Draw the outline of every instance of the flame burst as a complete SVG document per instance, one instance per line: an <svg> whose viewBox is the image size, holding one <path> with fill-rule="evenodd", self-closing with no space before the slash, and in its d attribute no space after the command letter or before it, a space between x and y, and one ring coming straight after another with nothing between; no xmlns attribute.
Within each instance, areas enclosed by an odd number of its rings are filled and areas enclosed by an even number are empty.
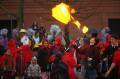
<svg viewBox="0 0 120 79"><path fill-rule="evenodd" d="M71 20L71 15L69 9L71 8L69 6L63 3L59 3L61 4L57 5L53 8L52 9L52 16L57 20L65 24L68 24Z"/></svg>
<svg viewBox="0 0 120 79"><path fill-rule="evenodd" d="M78 29L79 28L80 30L80 25L82 25L78 22L80 21L75 20L73 16L71 15L75 13L75 9L72 8L68 5L64 3L61 3L52 8L52 16L57 20L65 24L68 24L70 21L76 25Z"/></svg>
<svg viewBox="0 0 120 79"><path fill-rule="evenodd" d="M88 28L87 26L84 26L82 30L83 33L87 33L89 29Z"/></svg>
<svg viewBox="0 0 120 79"><path fill-rule="evenodd" d="M77 27L79 30L81 25L80 22L77 20L76 20L73 22Z"/></svg>

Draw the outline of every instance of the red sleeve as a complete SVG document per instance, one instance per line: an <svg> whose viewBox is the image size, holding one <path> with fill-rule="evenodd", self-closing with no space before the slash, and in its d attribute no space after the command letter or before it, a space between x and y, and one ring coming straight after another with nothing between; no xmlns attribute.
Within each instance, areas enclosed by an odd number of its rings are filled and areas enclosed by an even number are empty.
<svg viewBox="0 0 120 79"><path fill-rule="evenodd" d="M117 66L119 64L120 58L120 51L116 51L118 52L115 52L113 59L113 64L114 62Z"/></svg>
<svg viewBox="0 0 120 79"><path fill-rule="evenodd" d="M22 46L23 51L23 55L25 58L25 62L31 62L32 56L32 52L29 46L27 45L23 45L25 46Z"/></svg>

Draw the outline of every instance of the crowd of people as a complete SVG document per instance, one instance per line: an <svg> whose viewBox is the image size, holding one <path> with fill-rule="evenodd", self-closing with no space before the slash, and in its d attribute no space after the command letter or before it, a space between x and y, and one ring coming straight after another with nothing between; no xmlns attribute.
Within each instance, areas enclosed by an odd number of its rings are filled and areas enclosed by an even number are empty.
<svg viewBox="0 0 120 79"><path fill-rule="evenodd" d="M52 26L50 30L51 35L47 35L46 30L42 27L38 27L35 23L33 26L27 29L20 29L20 30L16 28L12 30L11 36L7 39L7 34L1 33L0 38L0 79L120 79L120 41L119 36L115 34L111 34L110 32L106 32L105 39L100 40L100 38L104 38L96 36L99 34L95 33L91 34L91 36L87 37L86 35L83 37L79 37L79 39L70 39L69 45L65 45L67 40L64 39L64 35L60 29L61 28L54 25ZM80 74L77 73L81 72L80 73Z"/></svg>

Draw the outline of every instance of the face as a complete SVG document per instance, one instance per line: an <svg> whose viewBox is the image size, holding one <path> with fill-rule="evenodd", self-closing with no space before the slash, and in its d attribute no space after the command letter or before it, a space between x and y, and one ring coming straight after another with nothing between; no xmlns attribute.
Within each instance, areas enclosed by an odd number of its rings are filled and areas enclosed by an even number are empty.
<svg viewBox="0 0 120 79"><path fill-rule="evenodd" d="M27 33L22 32L21 35L23 36Z"/></svg>
<svg viewBox="0 0 120 79"><path fill-rule="evenodd" d="M48 42L45 41L44 44L45 48L46 47L48 46Z"/></svg>
<svg viewBox="0 0 120 79"><path fill-rule="evenodd" d="M32 60L33 65L34 64L37 64L37 60Z"/></svg>
<svg viewBox="0 0 120 79"><path fill-rule="evenodd" d="M39 32L37 32L36 35L39 36Z"/></svg>
<svg viewBox="0 0 120 79"><path fill-rule="evenodd" d="M118 41L118 40L112 37L111 38L110 40L112 44L116 44Z"/></svg>
<svg viewBox="0 0 120 79"><path fill-rule="evenodd" d="M90 45L94 45L96 43L95 38L91 38L90 41Z"/></svg>

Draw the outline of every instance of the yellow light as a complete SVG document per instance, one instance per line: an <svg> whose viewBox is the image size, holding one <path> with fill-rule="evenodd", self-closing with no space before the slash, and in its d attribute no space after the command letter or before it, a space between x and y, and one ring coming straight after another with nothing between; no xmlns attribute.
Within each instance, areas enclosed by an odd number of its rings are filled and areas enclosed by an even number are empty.
<svg viewBox="0 0 120 79"><path fill-rule="evenodd" d="M69 9L70 11L70 8L67 4L63 3L59 3L61 4L57 5L53 8L52 9L52 16L57 20L65 24L68 24L71 20L71 15Z"/></svg>
<svg viewBox="0 0 120 79"><path fill-rule="evenodd" d="M89 29L88 28L87 26L84 26L82 30L83 33L87 33Z"/></svg>
<svg viewBox="0 0 120 79"><path fill-rule="evenodd" d="M73 22L77 27L79 30L81 25L82 24L79 24L81 23L77 20Z"/></svg>

